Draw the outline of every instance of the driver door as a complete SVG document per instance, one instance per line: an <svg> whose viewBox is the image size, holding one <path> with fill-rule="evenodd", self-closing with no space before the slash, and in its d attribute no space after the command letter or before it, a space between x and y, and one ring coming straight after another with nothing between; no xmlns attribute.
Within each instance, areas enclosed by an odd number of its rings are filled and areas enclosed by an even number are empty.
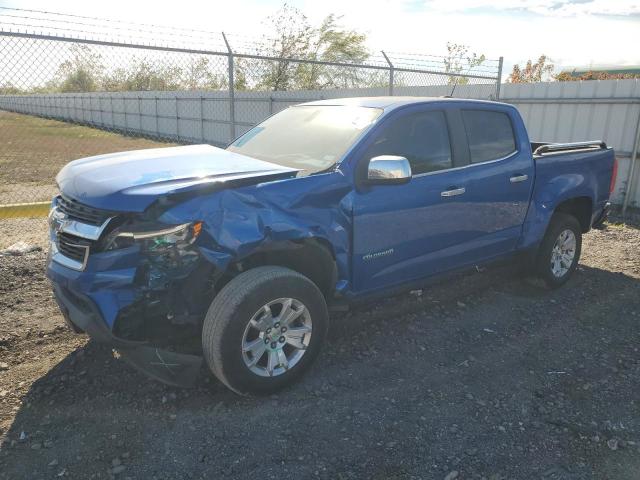
<svg viewBox="0 0 640 480"><path fill-rule="evenodd" d="M473 229L473 214L464 200L466 181L464 169L454 169L462 159L456 159L451 139L451 122L445 105L415 107L388 118L359 161L368 162L371 158L381 155L395 155L407 158L411 166L412 178L408 183L397 185L371 185L357 192L354 203L354 286L357 292L370 291L418 279L455 266L466 261L458 247L466 242Z"/></svg>

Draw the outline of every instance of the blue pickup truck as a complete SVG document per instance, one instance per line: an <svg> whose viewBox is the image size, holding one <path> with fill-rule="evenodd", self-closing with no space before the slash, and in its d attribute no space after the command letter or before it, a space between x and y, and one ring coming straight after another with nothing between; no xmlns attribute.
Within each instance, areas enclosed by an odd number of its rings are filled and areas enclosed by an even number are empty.
<svg viewBox="0 0 640 480"><path fill-rule="evenodd" d="M285 109L244 134L225 149L204 145L172 147L102 155L70 162L57 176L60 195L53 200L50 215L50 250L47 269L57 301L70 327L114 347L126 361L152 377L173 385L191 385L199 374L203 361L218 379L239 394L271 393L300 377L318 355L327 333L329 309L418 286L443 274L518 255L552 288L564 284L575 270L581 251L581 235L605 219L616 170L614 152L601 141L564 144L531 143L518 111L512 106L495 102L436 98L378 97L312 102Z"/></svg>

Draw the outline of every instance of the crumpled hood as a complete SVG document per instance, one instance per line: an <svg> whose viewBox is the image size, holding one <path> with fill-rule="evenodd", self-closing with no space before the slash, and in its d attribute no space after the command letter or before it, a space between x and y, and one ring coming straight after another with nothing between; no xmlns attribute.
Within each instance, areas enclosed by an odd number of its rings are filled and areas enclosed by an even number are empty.
<svg viewBox="0 0 640 480"><path fill-rule="evenodd" d="M70 162L57 175L56 180L61 191L64 195L95 208L117 211L141 212L160 196L206 187L222 188L237 184L257 183L264 181L295 176L297 170L263 161L208 145L192 145L115 153L85 158Z"/></svg>

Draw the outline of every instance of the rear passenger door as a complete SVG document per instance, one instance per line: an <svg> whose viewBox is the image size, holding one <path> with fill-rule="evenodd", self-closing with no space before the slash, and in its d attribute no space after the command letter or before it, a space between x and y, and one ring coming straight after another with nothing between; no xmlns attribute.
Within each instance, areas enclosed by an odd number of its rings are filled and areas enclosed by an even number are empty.
<svg viewBox="0 0 640 480"><path fill-rule="evenodd" d="M530 199L534 177L534 166L527 137L518 139L515 126L520 122L512 108L496 105L480 105L476 108L459 110L466 137L469 151L469 165L465 169L465 181L466 185L465 202L473 212L476 235L467 245L470 257L482 260L503 254L515 249L520 236Z"/></svg>

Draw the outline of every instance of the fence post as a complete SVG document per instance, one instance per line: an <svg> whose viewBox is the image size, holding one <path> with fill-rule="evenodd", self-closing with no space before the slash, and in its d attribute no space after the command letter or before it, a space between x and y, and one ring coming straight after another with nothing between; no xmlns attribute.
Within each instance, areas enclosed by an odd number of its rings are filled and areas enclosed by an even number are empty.
<svg viewBox="0 0 640 480"><path fill-rule="evenodd" d="M204 144L205 143L204 124L204 97L202 94L200 97L200 132L201 140Z"/></svg>
<svg viewBox="0 0 640 480"><path fill-rule="evenodd" d="M496 100L499 100L500 98L501 80L503 68L503 58L502 55L499 59L498 74L497 78L496 91Z"/></svg>
<svg viewBox="0 0 640 480"><path fill-rule="evenodd" d="M177 141L180 142L179 119L180 121L179 113L178 100L177 91L176 93L175 102L176 122L176 133Z"/></svg>
<svg viewBox="0 0 640 480"><path fill-rule="evenodd" d="M124 116L125 129L124 127L125 135L128 135L128 125L127 106L127 101L126 103L127 98L126 95L121 96L123 108Z"/></svg>
<svg viewBox="0 0 640 480"><path fill-rule="evenodd" d="M235 97L234 74L234 55L229 43L224 32L221 32L228 51L228 80L229 84L228 88L229 94L229 103L230 137L231 137L229 143L236 139L235 105Z"/></svg>
<svg viewBox="0 0 640 480"><path fill-rule="evenodd" d="M116 126L115 119L115 113L113 101L113 94L109 95L109 100L111 112L111 125L114 130L115 130Z"/></svg>
<svg viewBox="0 0 640 480"><path fill-rule="evenodd" d="M639 110L633 149L631 154L629 171L627 179L627 182L624 194L622 209L623 220L630 200L634 190L634 185L635 169L637 161L638 150L640 147L640 108Z"/></svg>
<svg viewBox="0 0 640 480"><path fill-rule="evenodd" d="M381 50L381 52L387 62L389 66L389 95L392 96L394 95L394 67L392 63L384 51Z"/></svg>
<svg viewBox="0 0 640 480"><path fill-rule="evenodd" d="M100 116L100 123L102 127L105 127L106 125L104 121L104 116L102 99L103 97L101 96L99 97L98 98L98 105Z"/></svg>
<svg viewBox="0 0 640 480"><path fill-rule="evenodd" d="M156 138L160 138L159 124L158 109L158 103L159 97L158 99L157 93L154 98L155 104L155 122Z"/></svg>

